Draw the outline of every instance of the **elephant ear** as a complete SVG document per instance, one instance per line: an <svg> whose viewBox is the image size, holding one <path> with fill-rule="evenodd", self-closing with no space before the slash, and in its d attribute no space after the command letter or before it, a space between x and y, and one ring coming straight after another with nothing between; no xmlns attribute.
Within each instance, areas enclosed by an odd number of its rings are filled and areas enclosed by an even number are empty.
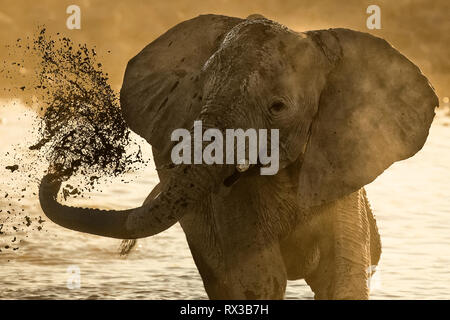
<svg viewBox="0 0 450 320"><path fill-rule="evenodd" d="M299 178L299 196L302 203L309 207L332 201L351 193L371 182L394 162L411 157L422 148L426 140L434 115L434 110L438 105L438 100L427 79L415 65L391 46L386 41L368 34L345 29L331 29L309 32L308 34L319 47L334 67L329 75L325 89L321 93L319 106L311 127L310 139L305 152Z"/></svg>
<svg viewBox="0 0 450 320"><path fill-rule="evenodd" d="M148 45L138 54L128 62L120 94L122 112L127 123L131 129L144 138L152 145L157 166L170 162L171 142L170 137L173 130L177 128L185 128L190 129L194 120L199 114L202 102L200 70L209 57L216 51L227 32L234 26L244 20L241 19L217 15L203 15L181 23L172 28Z"/></svg>

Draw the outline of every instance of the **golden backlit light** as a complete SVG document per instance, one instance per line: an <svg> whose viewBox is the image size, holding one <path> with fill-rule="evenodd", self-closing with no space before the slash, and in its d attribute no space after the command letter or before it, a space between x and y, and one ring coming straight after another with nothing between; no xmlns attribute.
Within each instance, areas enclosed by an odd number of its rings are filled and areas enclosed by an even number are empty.
<svg viewBox="0 0 450 320"><path fill-rule="evenodd" d="M159 36L177 24L203 14L217 14L245 19L254 14L276 21L297 32L333 28L346 28L368 33L384 39L417 66L432 86L440 102L424 147L411 158L396 162L365 187L377 224L382 246L381 259L370 282L370 299L450 299L450 59L450 6L448 0L424 1L377 1L381 16L379 25L367 18L376 11L366 9L376 2L352 0L348 1L278 0L256 1L228 0L206 1L161 0L143 1L80 0L76 1L44 0L38 2L24 1L4 1L0 8L0 101L0 299L208 299L202 280L193 258L184 233L179 223L157 235L133 241L125 241L78 232L63 228L52 222L41 209L38 190L41 179L48 167L48 162L28 148L36 143L39 118L45 111L37 95L28 93L28 84L21 84L36 72L22 61L22 54L15 44L30 41L43 26L54 39L68 37L76 44L86 44L88 48L94 48L109 85L119 95L128 61ZM69 205L110 210L123 210L140 206L152 190L155 198L160 192L155 188L166 171L165 167L157 172L151 146L139 134L131 133L131 140L142 159L149 161L117 176L93 176L83 180L80 174L68 180L72 186L59 193L58 201ZM289 299L314 299L314 293L305 280L288 280L284 298ZM80 24L67 20L74 10L65 10L74 3L80 8ZM305 128L300 135L306 151L310 133ZM244 168L233 175L252 174L252 166L246 162ZM91 181L95 187L79 192L76 187ZM313 247L308 258L310 262L321 257ZM377 124L370 118L368 125L383 125L386 119L380 116ZM361 75L370 70L370 60L365 68L354 72ZM381 134L373 136L373 142L385 137ZM286 106L280 103L278 113ZM199 235L210 232L201 229ZM308 40L305 32L301 40ZM158 121L170 121L167 117ZM224 239L235 237L229 234Z"/></svg>

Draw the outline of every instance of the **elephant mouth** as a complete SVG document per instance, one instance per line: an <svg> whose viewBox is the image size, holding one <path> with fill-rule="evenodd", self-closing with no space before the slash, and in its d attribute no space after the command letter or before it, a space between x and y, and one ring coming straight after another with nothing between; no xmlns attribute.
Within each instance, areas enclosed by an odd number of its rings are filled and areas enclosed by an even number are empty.
<svg viewBox="0 0 450 320"><path fill-rule="evenodd" d="M261 167L261 166L259 159L257 164L250 164L247 170L241 170L236 167L235 166L234 171L223 180L223 185L226 187L232 187L241 177L251 175L257 173L257 169ZM178 165L176 165L172 163L168 163L170 164L161 165L156 168L158 171L163 170L169 170L173 169Z"/></svg>

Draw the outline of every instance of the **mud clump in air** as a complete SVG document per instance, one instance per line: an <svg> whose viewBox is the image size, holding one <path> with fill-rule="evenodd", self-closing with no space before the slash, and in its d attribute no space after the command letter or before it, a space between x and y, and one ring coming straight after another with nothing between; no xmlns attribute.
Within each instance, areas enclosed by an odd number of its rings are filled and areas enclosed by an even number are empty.
<svg viewBox="0 0 450 320"><path fill-rule="evenodd" d="M119 98L108 82L108 74L103 71L95 49L83 44L76 44L71 40L58 34L52 37L47 32L45 28L40 28L34 37L19 40L8 49L15 51L11 57L17 61L5 61L1 73L16 83L14 88L22 102L38 113L40 117L33 134L38 137L26 147L40 163L48 162L48 171L65 181L76 175L84 179L79 185L73 186L66 183L61 190L62 199L80 196L85 191L91 190L101 177L115 177L142 167L148 160L144 160L139 145L130 138L130 131L121 114ZM0 219L0 235L6 235L6 223L13 212L21 216L20 225L9 226L12 242L18 242L15 232L23 232L26 226L41 231L44 220L39 216L33 217L23 209L16 209L9 203L7 208L0 208L0 214L7 214L6 219ZM2 166L12 175L16 175L11 181L17 181L17 173L27 174L28 178L26 189L20 186L14 196L19 204L27 189L34 190L33 195L37 197L37 186L43 172L33 167L26 168L11 161L21 162L20 156L7 154L11 162ZM29 69L34 73L24 75L17 72L26 67L27 58L33 66ZM12 195L5 192L0 197L10 199ZM13 248L8 244L3 250Z"/></svg>
<svg viewBox="0 0 450 320"><path fill-rule="evenodd" d="M40 68L38 78L39 82L35 89L40 89L44 91L40 101L44 112L40 130L41 139L29 149L34 150L45 148L45 154L51 166L56 173L68 177L77 172L91 176L89 184L93 184L96 179L95 173L117 176L130 169L134 164L143 162L139 147L134 154L127 154L127 148L131 147L130 132L122 116L118 97L108 83L108 76L101 69L102 65L96 60L97 54L94 49L90 49L85 45L75 45L70 39L63 37L56 41L45 36L46 32L43 28L33 43L33 50L41 57Z"/></svg>

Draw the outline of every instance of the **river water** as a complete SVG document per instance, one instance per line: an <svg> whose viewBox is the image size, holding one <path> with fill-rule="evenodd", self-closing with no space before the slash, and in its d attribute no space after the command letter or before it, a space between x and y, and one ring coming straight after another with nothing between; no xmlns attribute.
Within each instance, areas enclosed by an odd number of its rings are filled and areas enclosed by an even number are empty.
<svg viewBox="0 0 450 320"><path fill-rule="evenodd" d="M207 299L201 280L191 256L183 233L179 224L156 236L140 240L129 256L124 258L119 255L120 240L110 239L75 232L61 228L48 221L42 223L43 229L39 231L37 223L34 219L29 227L12 231L11 226L18 223L26 224L25 216L35 219L43 215L36 194L39 177L22 178L27 173L20 169L13 173L4 168L16 161L14 154L22 154L29 144L27 133L31 125L32 115L24 116L22 108L9 106L0 108L0 210L0 221L5 232L0 238L0 298L5 299ZM366 188L376 216L382 240L383 250L381 261L371 282L371 299L450 299L450 118L441 115L436 118L425 146L416 156L393 165ZM158 181L154 166L150 165L138 172L128 173L126 181L103 182L101 191L91 192L89 199L74 199L70 203L105 208L123 209L139 205ZM314 296L305 281L289 281L286 295L287 299L310 299ZM14 189L30 182L25 198L14 199ZM29 156L25 161L38 170L45 170L44 165ZM24 208L24 213L16 217L8 216L5 210ZM11 250L21 240L18 250ZM1 193L9 193L6 199ZM145 146L145 153L151 149ZM13 236L18 238L12 243Z"/></svg>

